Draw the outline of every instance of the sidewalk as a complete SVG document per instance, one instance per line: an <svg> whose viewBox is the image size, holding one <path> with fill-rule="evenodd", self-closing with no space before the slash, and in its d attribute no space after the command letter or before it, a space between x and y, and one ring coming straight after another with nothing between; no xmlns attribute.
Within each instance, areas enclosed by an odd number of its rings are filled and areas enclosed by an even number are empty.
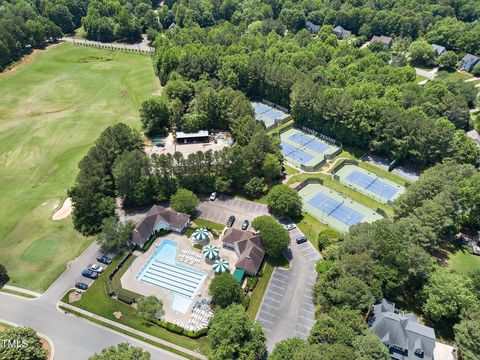
<svg viewBox="0 0 480 360"><path fill-rule="evenodd" d="M20 292L18 293L22 293L33 296L36 298L40 297L42 294L29 290L10 285L5 285L1 288L5 289Z"/></svg>
<svg viewBox="0 0 480 360"><path fill-rule="evenodd" d="M115 327L136 335L147 339L161 344L184 353L196 358L203 360L207 360L207 357L197 352L184 348L180 346L156 337L142 332L122 324L105 318L66 303L59 301L56 307L62 306L76 312Z"/></svg>

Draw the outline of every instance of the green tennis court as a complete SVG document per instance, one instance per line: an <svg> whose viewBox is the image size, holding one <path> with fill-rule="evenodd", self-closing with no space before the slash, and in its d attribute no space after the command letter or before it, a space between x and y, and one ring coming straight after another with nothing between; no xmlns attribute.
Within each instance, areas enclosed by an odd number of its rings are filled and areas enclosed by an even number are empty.
<svg viewBox="0 0 480 360"><path fill-rule="evenodd" d="M345 185L382 203L391 203L405 191L405 187L360 167L354 164L342 164L333 173L338 176L338 180Z"/></svg>
<svg viewBox="0 0 480 360"><path fill-rule="evenodd" d="M383 217L373 210L333 190L320 184L308 184L298 191L303 200L303 207L304 211L315 217L321 222L330 226L342 232L346 232L352 226L362 222L373 222Z"/></svg>

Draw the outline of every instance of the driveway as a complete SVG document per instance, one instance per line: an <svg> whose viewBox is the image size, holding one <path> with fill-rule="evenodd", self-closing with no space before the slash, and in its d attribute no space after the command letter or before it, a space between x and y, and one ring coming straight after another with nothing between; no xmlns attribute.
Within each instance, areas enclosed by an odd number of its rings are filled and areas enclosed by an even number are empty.
<svg viewBox="0 0 480 360"><path fill-rule="evenodd" d="M416 74L427 78L431 80L434 79L438 70L439 69L432 69L431 71L427 71L419 68L415 68Z"/></svg>
<svg viewBox="0 0 480 360"><path fill-rule="evenodd" d="M225 225L230 215L234 215L237 219L232 227L240 228L243 221L247 219L251 223L256 217L269 214L267 206L249 201L222 196L220 196L214 201L205 200L201 202L198 207L199 213L199 217L211 221ZM252 230L250 226L248 230Z"/></svg>
<svg viewBox="0 0 480 360"><path fill-rule="evenodd" d="M276 343L287 338L298 337L306 339L315 321L314 318L315 306L313 302L313 296L312 289L316 279L315 264L320 259L320 255L309 242L298 245L294 240L304 234L297 228L290 232L291 245L289 254L290 262L290 269L275 268L256 319L262 324L266 334L268 351L272 351Z"/></svg>

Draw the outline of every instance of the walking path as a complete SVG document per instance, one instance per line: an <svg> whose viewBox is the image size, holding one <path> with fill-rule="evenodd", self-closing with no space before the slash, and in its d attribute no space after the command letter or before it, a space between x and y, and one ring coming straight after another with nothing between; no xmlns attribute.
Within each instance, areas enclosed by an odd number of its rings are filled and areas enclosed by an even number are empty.
<svg viewBox="0 0 480 360"><path fill-rule="evenodd" d="M140 43L135 44L115 43L104 43L96 41L89 40L83 39L78 39L70 37L64 37L59 40L66 42L69 42L78 45L85 46L89 46L102 48L114 50L134 52L149 54L153 54L156 50L154 48L149 46L147 40L145 39Z"/></svg>

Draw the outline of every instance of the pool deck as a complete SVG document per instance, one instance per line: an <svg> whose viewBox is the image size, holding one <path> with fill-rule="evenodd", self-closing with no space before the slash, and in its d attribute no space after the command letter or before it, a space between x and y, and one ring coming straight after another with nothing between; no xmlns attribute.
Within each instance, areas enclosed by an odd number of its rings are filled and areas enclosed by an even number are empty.
<svg viewBox="0 0 480 360"><path fill-rule="evenodd" d="M210 282L214 275L212 265L203 260L198 263L192 265L178 261L178 256L182 250L201 252L201 250L193 248L193 243L190 239L183 235L177 234L172 232L164 236L157 238L148 251L139 255L121 278L122 287L129 290L145 296L153 295L162 300L164 304L164 314L162 319L169 322L179 320L186 323L190 319L192 307L195 302L200 299L209 297L208 290ZM172 310L173 292L154 285L148 284L141 281L136 278L137 274L148 261L155 251L158 245L165 239L171 240L177 242L177 263L189 267L206 272L207 274L206 279L202 282L196 295L192 299L188 310L184 313ZM231 250L223 248L220 240L216 239L209 242L210 245L218 246L220 250L220 258L228 260L232 273L237 259L235 252Z"/></svg>

